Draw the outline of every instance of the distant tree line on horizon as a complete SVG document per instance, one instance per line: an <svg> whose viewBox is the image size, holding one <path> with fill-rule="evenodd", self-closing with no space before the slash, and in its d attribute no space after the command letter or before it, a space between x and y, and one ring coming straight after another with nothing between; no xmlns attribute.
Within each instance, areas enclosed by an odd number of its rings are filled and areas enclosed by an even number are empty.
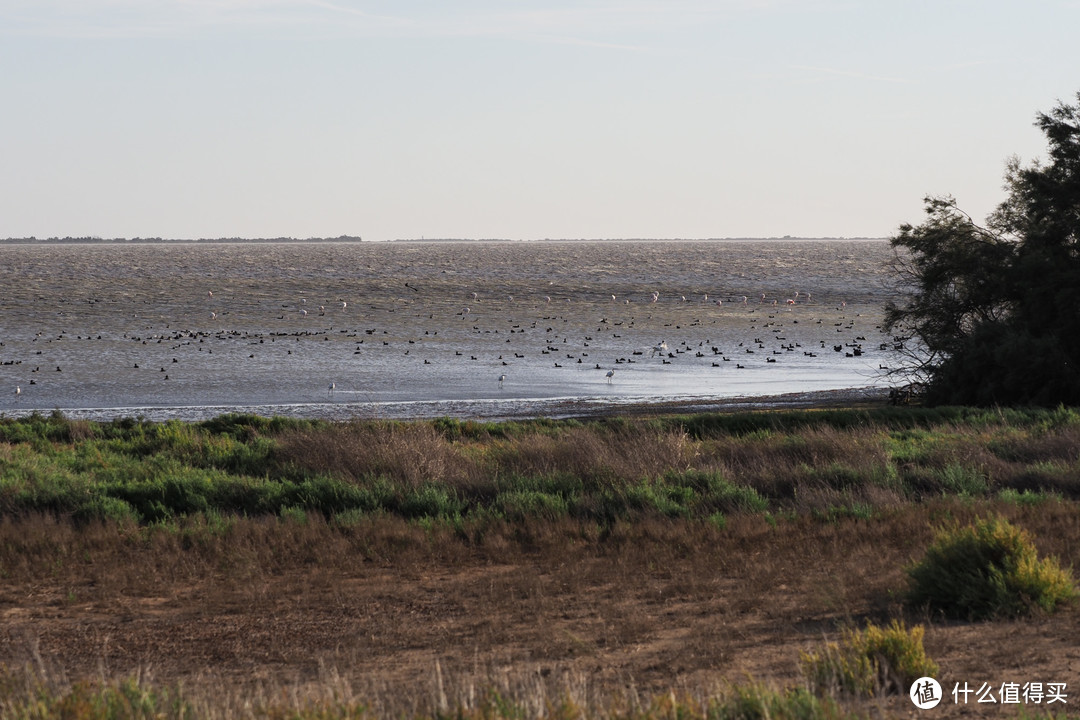
<svg viewBox="0 0 1080 720"><path fill-rule="evenodd" d="M652 238L642 237L616 238L551 238L529 239L493 238L399 238L392 241L399 243L505 243L520 242L524 243L535 242L612 242L726 242L811 241L886 241L890 238L855 236L815 237L785 235L781 236L683 238L679 237L656 237Z"/></svg>
<svg viewBox="0 0 1080 720"><path fill-rule="evenodd" d="M108 238L97 236L74 236L39 238L35 236L1 238L0 244L117 244L222 243L277 243L362 242L362 236L342 235L335 237L317 237L303 238L287 237L265 238L226 237L214 238L164 238L160 237ZM548 238L536 239L484 238L400 238L390 241L397 243L455 243L560 242L730 242L809 241L886 241L890 238L881 237L845 236L814 237L785 235L779 236L687 238Z"/></svg>
<svg viewBox="0 0 1080 720"><path fill-rule="evenodd" d="M113 244L178 243L302 243L325 242L362 242L362 236L342 235L337 237L299 238L288 237L266 238L243 238L239 237L219 238L199 238L195 239L151 237L119 238L104 238L96 236L38 238L33 236L21 238L7 238L0 241L6 244Z"/></svg>

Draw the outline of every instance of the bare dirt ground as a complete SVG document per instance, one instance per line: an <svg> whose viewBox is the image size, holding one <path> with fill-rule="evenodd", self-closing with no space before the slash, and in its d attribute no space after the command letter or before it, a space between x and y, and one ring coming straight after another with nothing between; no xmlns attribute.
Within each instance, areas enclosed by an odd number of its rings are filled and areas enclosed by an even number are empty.
<svg viewBox="0 0 1080 720"><path fill-rule="evenodd" d="M799 654L838 638L841 627L902 616L895 594L904 582L902 567L930 537L926 526L902 515L869 522L852 520L829 524L792 521L775 528L758 519L745 519L704 539L681 527L658 525L602 539L559 540L559 529L531 538L488 537L480 548L433 536L427 549L400 550L396 560L372 561L331 542L316 548L300 537L292 560L237 562L169 548L133 547L123 569L90 551L53 573L5 582L0 588L0 661L10 667L28 664L49 677L71 680L136 674L212 694L222 687L263 696L286 692L299 697L335 691L393 711L418 710L469 699L479 686L498 685L553 696L568 692L584 700L614 696L644 699L672 691L703 695L752 678L785 687L800 684ZM940 665L946 700L928 717L1009 716L1022 706L953 703L950 693L955 683L998 688L1005 682L1067 683L1067 705L1025 707L1074 712L1080 703L1080 612L1072 608L1051 617L987 623L950 622L908 615L908 623L927 623L926 650ZM893 717L918 715L908 698L873 701L871 711ZM1033 516L1026 521L1039 534L1076 518Z"/></svg>

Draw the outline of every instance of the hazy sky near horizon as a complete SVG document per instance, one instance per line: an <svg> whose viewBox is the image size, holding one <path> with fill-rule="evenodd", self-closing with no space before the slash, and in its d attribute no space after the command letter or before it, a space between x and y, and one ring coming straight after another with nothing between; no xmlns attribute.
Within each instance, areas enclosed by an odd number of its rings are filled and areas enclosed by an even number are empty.
<svg viewBox="0 0 1080 720"><path fill-rule="evenodd" d="M0 237L331 237L349 233L373 240L428 237L537 239L644 237L887 236L903 222L920 222L924 195L950 195L980 220L1003 198L1002 175L1009 155L1027 162L1046 155L1043 135L1032 125L1036 114L1064 101L1075 104L1080 85L1080 0L458 0L0 0Z"/></svg>

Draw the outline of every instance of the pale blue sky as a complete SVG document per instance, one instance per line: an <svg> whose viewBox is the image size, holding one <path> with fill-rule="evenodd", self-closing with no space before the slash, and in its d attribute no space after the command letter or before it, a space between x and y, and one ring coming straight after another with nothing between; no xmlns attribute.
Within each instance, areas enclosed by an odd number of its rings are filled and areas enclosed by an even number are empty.
<svg viewBox="0 0 1080 720"><path fill-rule="evenodd" d="M1080 0L621 0L463 0L0 0L0 236L299 237L357 235L374 240L417 237L544 238L799 236L887 236L905 221L919 222L924 194L950 194L979 219L1001 201L1004 161L1014 153L1027 162L1046 153L1033 116L1080 91Z"/></svg>

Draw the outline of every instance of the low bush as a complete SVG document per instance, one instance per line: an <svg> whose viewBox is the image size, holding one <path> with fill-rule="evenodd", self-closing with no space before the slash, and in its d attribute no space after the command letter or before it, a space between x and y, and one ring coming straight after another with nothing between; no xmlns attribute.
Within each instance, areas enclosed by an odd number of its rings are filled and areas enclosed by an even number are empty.
<svg viewBox="0 0 1080 720"><path fill-rule="evenodd" d="M960 619L982 619L1020 616L1035 612L1053 612L1058 606L1075 600L1077 593L1070 571L1060 567L1056 558L1038 559L1036 549L1029 534L997 515L962 527L941 528L922 560L907 569L912 583L906 600L910 605Z"/></svg>
<svg viewBox="0 0 1080 720"><path fill-rule="evenodd" d="M757 513L766 511L769 507L768 499L762 496L755 488L745 485L738 485L726 479L723 474L717 471L689 470L679 473L671 471L664 475L663 480L666 485L694 490L697 509L710 512L718 511L731 514L738 513Z"/></svg>
<svg viewBox="0 0 1080 720"><path fill-rule="evenodd" d="M889 626L883 628L870 623L863 631L847 630L839 643L828 643L821 652L801 654L801 666L809 688L814 694L830 696L845 695L869 697L891 694L907 694L912 683L920 677L937 675L938 667L926 654L923 644L924 629L921 625L909 629L895 619Z"/></svg>

